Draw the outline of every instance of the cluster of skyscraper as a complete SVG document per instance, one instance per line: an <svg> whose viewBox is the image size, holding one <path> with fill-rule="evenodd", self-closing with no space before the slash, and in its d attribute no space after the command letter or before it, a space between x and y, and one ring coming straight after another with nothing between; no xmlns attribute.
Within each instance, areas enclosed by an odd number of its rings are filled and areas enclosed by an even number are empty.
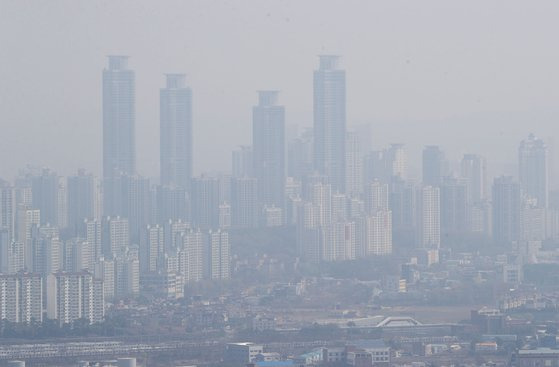
<svg viewBox="0 0 559 367"><path fill-rule="evenodd" d="M453 172L439 147L427 146L423 153L423 176L420 184L406 180L407 160L403 145L395 144L383 151L371 151L365 134L347 130L346 122L346 94L345 71L339 68L337 56L323 55L314 74L314 121L312 130L298 136L286 135L285 108L278 104L278 91L260 91L257 105L253 107L252 144L233 152L232 174L192 177L192 91L184 85L184 76L175 74L167 75L167 87L161 90L161 183L155 190L155 223L161 224L168 220L181 220L203 230L295 225L301 258L314 262L354 259L362 256L391 254L393 235L399 243L413 244L435 256L443 238L451 238L469 233L492 236L499 242L547 237L554 214L547 208L547 151L541 140L531 137L521 145L518 195L519 209L510 207L519 219L505 218L499 195L488 196L486 164L483 157L470 154L465 155L459 168ZM135 214L131 206L141 207L140 201L129 199L130 192L143 191L146 198L149 194L150 184L138 178L134 179L133 124L133 74L124 67L124 57L111 57L109 70L105 71L105 86L107 111L113 111L105 117L106 130L113 136L122 136L117 147L105 146L104 192L106 202L112 194L116 203L125 202L118 211L104 207L104 215L117 215L130 219L133 233L138 233L138 228L154 221ZM546 228L536 237L533 227L547 222ZM504 234L508 219L511 230L519 231L518 235ZM495 191L499 191L507 178L495 180ZM113 179L117 182L116 190L108 190ZM123 178L137 183L122 185ZM120 103L125 104L114 112L112 108Z"/></svg>
<svg viewBox="0 0 559 367"><path fill-rule="evenodd" d="M339 68L337 56L320 56L319 68L314 73L314 127L300 134L286 134L285 108L278 104L278 91L260 91L253 112L252 146L242 146L232 154L232 173L193 177L193 143L192 94L183 74L166 74L166 86L160 90L160 182L155 185L136 171L135 114L135 73L128 68L126 56L109 56L109 65L103 72L103 175L101 180L82 170L66 180L49 170L23 172L13 183L2 181L0 185L0 273L1 318L24 322L42 320L44 309L48 317L66 323L82 317L94 322L102 320L105 300L136 295L140 289L174 298L183 296L184 285L205 279L222 280L230 278L229 230L274 227L295 228L299 257L308 262L337 261L392 254L394 243L436 261L441 244L466 235L492 236L497 243L508 244L559 238L559 200L549 198L546 144L531 135L519 147L519 183L511 177L496 177L490 196L485 158L466 153L458 169L453 169L438 146L426 146L423 152L423 175L421 184L408 179L406 151L400 143L381 151L372 151L366 133L347 130L345 71Z"/></svg>

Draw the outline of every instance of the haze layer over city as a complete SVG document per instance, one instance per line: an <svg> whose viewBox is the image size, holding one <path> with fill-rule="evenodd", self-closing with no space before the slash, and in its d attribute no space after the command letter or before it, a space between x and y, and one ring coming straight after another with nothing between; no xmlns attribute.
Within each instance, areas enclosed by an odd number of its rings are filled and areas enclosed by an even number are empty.
<svg viewBox="0 0 559 367"><path fill-rule="evenodd" d="M348 125L372 124L372 145L377 149L395 141L407 144L415 164L424 144L442 144L456 160L468 149L488 156L490 166L509 165L515 153L516 143L531 130L544 138L553 138L558 96L556 67L559 56L553 45L558 7L554 1L544 1L535 6L524 1L468 2L425 1L414 3L402 1L206 1L157 3L130 1L108 2L63 2L3 1L0 37L5 55L0 61L0 99L4 132L10 139L2 144L0 153L13 157L2 165L2 176L12 176L27 163L52 167L67 175L82 167L99 174L101 170L101 85L98 71L104 67L106 54L130 55L130 67L136 71L138 170L147 177L158 177L158 147L151 138L158 135L158 89L164 85L164 73L176 72L187 73L187 83L195 93L195 172L230 169L229 154L237 145L250 143L252 106L256 101L256 89L280 89L288 125L312 126L312 74L318 54L339 54L347 74L348 102ZM28 148L12 155L22 144Z"/></svg>
<svg viewBox="0 0 559 367"><path fill-rule="evenodd" d="M149 366L296 367L559 366L559 182L557 46L559 4L552 1L318 1L0 1L0 171L0 366L145 367Z"/></svg>

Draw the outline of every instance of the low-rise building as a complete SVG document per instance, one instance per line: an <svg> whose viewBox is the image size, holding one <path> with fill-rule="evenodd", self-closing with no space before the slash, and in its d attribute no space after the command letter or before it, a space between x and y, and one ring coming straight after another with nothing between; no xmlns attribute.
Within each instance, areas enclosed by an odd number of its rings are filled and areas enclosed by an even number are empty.
<svg viewBox="0 0 559 367"><path fill-rule="evenodd" d="M276 327L276 320L274 317L258 315L252 319L252 330L255 331L260 332L268 330L274 330Z"/></svg>
<svg viewBox="0 0 559 367"><path fill-rule="evenodd" d="M522 349L517 351L513 357L511 363L513 366L520 367L559 367L559 349L543 348L539 348L535 349L531 349L527 350Z"/></svg>
<svg viewBox="0 0 559 367"><path fill-rule="evenodd" d="M350 344L371 354L371 361L373 365L381 366L382 365L389 365L391 361L391 351L390 347L384 341L380 339L374 339L370 340L358 340Z"/></svg>
<svg viewBox="0 0 559 367"><path fill-rule="evenodd" d="M344 362L346 359L347 354L346 347L330 347L328 348L323 348L322 353L323 351L323 360L325 363L329 363Z"/></svg>
<svg viewBox="0 0 559 367"><path fill-rule="evenodd" d="M237 343L227 343L224 361L229 366L244 366L255 361L256 356L263 353L263 346L249 342L241 342Z"/></svg>
<svg viewBox="0 0 559 367"><path fill-rule="evenodd" d="M357 367L372 367L372 358L371 354L361 349L351 349L347 351L347 357L346 364L350 366Z"/></svg>

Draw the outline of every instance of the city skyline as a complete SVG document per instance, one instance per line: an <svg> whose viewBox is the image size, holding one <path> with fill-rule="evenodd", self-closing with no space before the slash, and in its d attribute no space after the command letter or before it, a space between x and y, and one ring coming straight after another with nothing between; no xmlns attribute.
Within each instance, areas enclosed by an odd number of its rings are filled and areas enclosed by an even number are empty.
<svg viewBox="0 0 559 367"><path fill-rule="evenodd" d="M230 173L235 173L235 156L237 149L233 148L229 153L229 162L233 157L233 162L219 170L204 168L193 174L193 167L196 162L196 156L193 150L195 144L196 124L192 116L192 111L195 107L192 101L192 89L185 84L186 74L178 73L165 73L166 87L160 89L160 99L159 103L160 115L158 126L161 133L157 142L150 145L158 147L158 172L153 175L142 175L142 172L136 169L137 151L136 145L135 120L136 111L135 102L135 71L128 68L128 63L129 56L119 55L107 55L108 67L103 70L104 85L117 82L127 84L123 92L122 87L117 87L118 95L112 96L110 87L106 88L103 94L108 99L103 102L108 105L118 103L123 104L128 111L124 116L121 111L119 117L111 117L110 108L103 118L103 125L102 129L107 131L107 137L114 135L110 133L110 124L115 125L114 119L126 120L124 129L120 127L128 135L126 144L128 151L125 157L110 157L110 150L116 151L120 143L109 143L109 139L101 139L103 156L100 160L106 168L99 175L113 179L121 174L134 176L139 174L148 178L153 182L160 182L168 186L187 187L194 176ZM440 181L444 175L454 171L460 172L460 155L469 156L475 156L474 152L467 150L458 152L451 158L445 156L447 145L420 145L415 148L421 148L425 164L425 154L431 149L444 149L441 164L446 164L437 169ZM486 177L497 177L502 174L509 175L521 179L521 173L512 159L507 159L503 166L490 165L495 161L489 160L489 166L493 167L492 175L487 176L487 156L483 157ZM427 168L418 157L410 158L409 152L406 158L414 163L404 162L406 170L411 171L410 178L418 182L425 181L421 179L426 173L420 171ZM288 145L292 140L299 137L291 132L305 133L303 129L312 130L312 126L302 126L294 124L288 124L283 117L284 144L287 156ZM541 179L543 187L554 188L554 167L550 164L553 160L555 149L547 149L546 177ZM335 71L340 63L341 55L317 55L326 69L332 67ZM362 131L372 135L374 140L375 128L369 124L363 125L351 125L344 127L348 134L357 133L361 128L367 127ZM18 168L19 175L27 171L57 170L49 166L37 166L32 163L28 163ZM384 148L389 145L408 150L406 144L391 142L383 146L372 145L364 148L360 146L360 154L370 151L374 148ZM533 129L527 129L528 140L535 139L537 144L549 145L553 148L553 139L549 138L547 143L539 137L534 137ZM271 101L275 101L280 91L270 91L260 90L260 94ZM79 164L77 170L68 173L68 177L77 172L95 172ZM172 132L181 134L176 143L170 140ZM358 134L360 141L370 142L371 136L362 136ZM253 145L240 145L236 148L246 149L250 148L252 154ZM255 133L253 125L251 137L254 145ZM171 170L175 171L172 175L179 178L170 179ZM347 181L345 172L342 181ZM111 77L110 75L117 75L120 70L120 76ZM284 172L288 170L284 162ZM265 102L273 105L277 102ZM343 160L342 164L347 164L347 160ZM115 102L108 102L112 97ZM169 119L172 114L174 121ZM346 138L343 144L345 150ZM517 154L518 154L520 148L516 148ZM110 171L117 172L116 176ZM183 121L177 122L177 118ZM176 95L172 96L173 90Z"/></svg>
<svg viewBox="0 0 559 367"><path fill-rule="evenodd" d="M81 270L79 265L62 264L56 252L79 251L80 256L94 253L92 260L71 260L91 268L101 255L127 271L128 261L140 261L140 268L152 271L170 270L166 258L187 245L159 246L144 238L155 228L163 234L163 226L182 221L192 230L203 231L283 227L296 226L298 251L303 260L313 263L353 260L362 257L392 255L392 238L412 234L403 244L413 244L438 260L438 252L447 239L467 233L479 233L501 245L523 240L541 241L554 237L556 201L548 208L550 193L548 147L532 133L518 144L518 179L505 175L495 176L491 197L485 195L487 175L485 157L466 152L460 163L451 161L439 145L425 145L422 156L422 181L408 179L408 156L404 144L393 144L381 151L372 151L367 137L347 128L345 70L339 68L340 56L319 55L319 67L314 72L314 124L311 132L290 132L285 124L285 106L278 104L279 91L264 90L258 91L258 102L253 108L253 144L231 152L232 173L192 175L193 110L191 89L186 87L184 74L166 74L166 87L160 90L160 138L161 181L139 175L135 167L137 150L135 143L135 72L127 66L128 56L110 56L103 73L103 177L98 185L95 177L82 170L68 179L47 168L16 177L12 187L9 181L3 183L3 206L0 215L9 234L12 221L16 223L17 232L3 243L9 269L52 269ZM101 221L103 246L75 240L89 237L88 221ZM43 265L42 254L54 245L53 265ZM289 166L301 167L297 176L287 177L286 159L289 155ZM300 143L308 153L290 156L288 152L301 149ZM58 243L60 230L64 234L67 250ZM397 227L392 226L392 209L397 216ZM402 226L403 217L413 218L409 224ZM201 270L196 271L195 282L202 279ZM402 196L410 188L413 196ZM196 266L200 269L201 254ZM8 250L13 245L20 250Z"/></svg>
<svg viewBox="0 0 559 367"><path fill-rule="evenodd" d="M40 33L55 52L42 59L53 73L64 70L56 81L31 66L38 60L12 41L6 40L7 52L20 53L23 61L16 64L12 58L2 59L3 85L0 90L2 109L8 113L5 123L8 134L13 137L0 152L4 155L31 141L46 152L37 162L31 158L33 148L22 152L2 166L1 177L12 177L27 163L50 167L67 176L82 167L100 176L100 103L100 85L95 73L106 64L105 54L128 54L137 78L137 143L144 148L138 154L138 172L153 178L159 173L158 149L153 142L159 131L157 91L161 86L161 75L168 72L187 73L187 83L196 93L194 105L195 156L200 158L194 165L195 175L205 171L225 171L229 169L229 152L237 146L249 144L254 90L272 88L282 90L282 102L289 111L286 125L310 126L312 122L312 87L309 82L318 54L333 53L343 56L343 68L347 70L348 108L348 127L372 123L374 148L378 149L391 143L404 143L409 150L411 164L426 144L439 144L456 160L473 145L479 146L476 152L488 158L490 173L504 167L509 175L517 172L506 161L516 150L516 142L532 132L545 139L556 138L552 123L556 118L553 72L555 53L545 46L550 34L542 21L524 32L513 27L520 13L531 19L548 19L557 5L547 1L538 8L513 2L510 9L518 9L495 30L492 22L499 9L487 4L489 16L483 17L473 5L463 4L454 11L443 6L441 12L454 21L445 33L457 37L456 43L436 31L448 22L437 17L432 26L413 32L411 26L423 20L433 20L431 14L414 9L383 4L367 5L361 16L359 1L342 9L334 2L319 8L324 23L310 19L305 11L299 12L293 3L284 7L264 2L249 10L242 6L215 15L211 4L198 7L198 14L188 27L181 23L164 8L161 14L152 11L153 22L166 21L160 33L152 34L139 44L129 32L116 35L108 31L117 27L125 9L148 22L148 16L129 6L116 6L114 12L100 13L88 8L89 18L80 12L82 5L67 8L76 20L92 29L73 23L75 37L96 42L75 44L76 50L53 43L53 37L60 35L60 28L42 29L39 22L31 30L20 33L22 39L34 42ZM228 52L238 41L220 52L190 38L164 47L160 39L198 24L201 30L223 23L231 27L231 37L258 38L242 23L247 16L263 14L261 26L278 45L262 44L269 51L255 56L249 48L240 45L242 53ZM464 11L479 22L477 32L488 32L494 37L475 42L464 35L468 23L459 17ZM383 41L382 35L394 28L381 19L383 12L401 17L392 48ZM369 31L352 40L366 13L379 18ZM534 64L528 52L519 53L515 40L535 54L544 54L530 74L524 66ZM43 9L39 6L27 15L32 18L45 15L56 19L56 7ZM14 96L27 94L27 102L41 106L41 115L20 107L22 102ZM326 26L351 17L359 19L337 33ZM88 97L70 105L63 103L77 87ZM308 21L312 25L297 43L291 44L289 34L304 29ZM466 122L486 132L483 139L477 139L473 132L464 129ZM62 141L71 132L77 138L89 137L79 145ZM143 50L144 42L164 56L157 58ZM426 43L424 50L412 45L430 37L438 42ZM212 136L216 126L226 126L227 135ZM6 19L2 26L17 28L12 19ZM144 34L135 23L127 23L128 27ZM12 4L4 14L17 11L18 5ZM80 158L68 155L67 151L81 151ZM25 140L20 126L29 126ZM214 102L224 107L218 110L210 107ZM34 79L43 81L32 88L30 84ZM529 44L525 41L534 37L540 41ZM442 5L434 0L427 8ZM360 42L373 48L357 48ZM442 55L435 44L448 51ZM96 27L101 23L108 25L104 30ZM188 10L174 2L176 9ZM466 57L460 49L471 50ZM411 128L414 135L402 134ZM426 85L433 93L423 93ZM434 62L429 55L440 56ZM483 80L484 89L476 87ZM506 68L497 68L500 61Z"/></svg>
<svg viewBox="0 0 559 367"><path fill-rule="evenodd" d="M75 367L338 367L508 367L559 366L559 127L559 57L554 36L559 30L559 3L548 0L529 4L521 0L469 2L384 0L261 0L71 1L0 0L0 43L5 54L0 63L0 365Z"/></svg>

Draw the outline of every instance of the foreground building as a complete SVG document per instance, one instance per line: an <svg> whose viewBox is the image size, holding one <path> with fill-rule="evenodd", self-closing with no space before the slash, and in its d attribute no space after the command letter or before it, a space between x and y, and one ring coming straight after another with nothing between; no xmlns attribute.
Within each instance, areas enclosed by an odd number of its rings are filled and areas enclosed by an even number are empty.
<svg viewBox="0 0 559 367"><path fill-rule="evenodd" d="M258 355L263 353L263 346L259 344L255 344L250 342L244 342L240 343L231 343L227 344L226 348L224 361L230 366L244 366L247 364L255 361L255 359Z"/></svg>
<svg viewBox="0 0 559 367"><path fill-rule="evenodd" d="M517 352L512 358L512 365L519 367L535 367L539 366L554 367L559 367L559 349L543 348L537 348L535 349L522 349Z"/></svg>
<svg viewBox="0 0 559 367"><path fill-rule="evenodd" d="M50 319L57 319L60 325L73 323L75 321L81 319L87 319L90 324L101 322L104 318L104 305L103 282L95 278L91 273L87 272L67 273L69 272L59 272L54 274L49 275L47 279L47 317Z"/></svg>
<svg viewBox="0 0 559 367"><path fill-rule="evenodd" d="M16 323L23 323L28 324L34 321L39 322L43 322L43 316L42 312L43 306L43 294L42 279L40 275L20 272L21 273L6 275L0 275L0 320L5 320Z"/></svg>
<svg viewBox="0 0 559 367"><path fill-rule="evenodd" d="M210 231L209 234L210 268L210 278L213 280L226 280L230 279L230 251L229 234L225 231L218 230L216 231Z"/></svg>

